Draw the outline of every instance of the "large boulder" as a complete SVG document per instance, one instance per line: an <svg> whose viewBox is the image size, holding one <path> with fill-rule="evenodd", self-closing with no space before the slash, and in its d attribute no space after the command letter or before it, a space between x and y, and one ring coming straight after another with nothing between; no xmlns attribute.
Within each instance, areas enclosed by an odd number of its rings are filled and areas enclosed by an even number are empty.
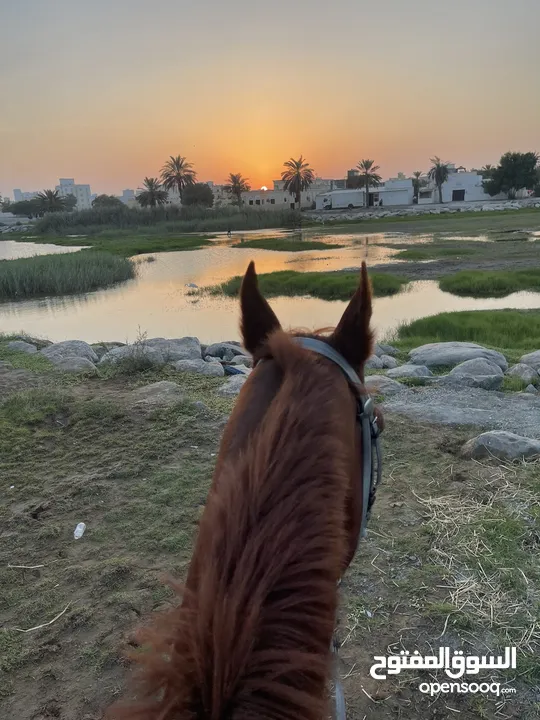
<svg viewBox="0 0 540 720"><path fill-rule="evenodd" d="M243 374L235 375L230 377L225 384L221 385L217 391L219 395L228 396L234 396L238 395L243 386L247 380L247 376Z"/></svg>
<svg viewBox="0 0 540 720"><path fill-rule="evenodd" d="M98 356L89 344L83 341L77 340L70 340L51 344L40 351L42 355L50 360L54 363L63 358L74 357L84 358L94 363L98 363Z"/></svg>
<svg viewBox="0 0 540 720"><path fill-rule="evenodd" d="M97 375L97 368L91 361L81 357L68 357L66 358L61 358L55 361L55 364L58 369L64 372L75 374L82 374L92 376Z"/></svg>
<svg viewBox="0 0 540 720"><path fill-rule="evenodd" d="M8 349L29 354L33 354L37 353L37 349L36 345L20 340L16 340L8 342Z"/></svg>
<svg viewBox="0 0 540 720"><path fill-rule="evenodd" d="M380 357L384 355L393 356L397 355L399 351L391 345L385 344L381 344L377 343L375 347L374 354Z"/></svg>
<svg viewBox="0 0 540 720"><path fill-rule="evenodd" d="M206 362L201 359L186 359L184 360L179 360L173 363L173 366L175 370L183 372L191 372L207 376L218 377L223 377L225 374L223 367L219 362Z"/></svg>
<svg viewBox="0 0 540 720"><path fill-rule="evenodd" d="M462 342L441 342L427 344L411 350L409 354L410 362L417 365L424 365L428 367L447 366L453 367L468 360L479 358L483 358L489 360L497 365L504 371L509 367L505 357L499 352L485 348L474 343Z"/></svg>
<svg viewBox="0 0 540 720"><path fill-rule="evenodd" d="M235 355L230 362L230 364L235 365L243 365L249 368L253 367L253 357L246 355Z"/></svg>
<svg viewBox="0 0 540 720"><path fill-rule="evenodd" d="M212 357L217 357L222 359L231 358L237 355L246 355L245 351L235 342L221 342L209 345L206 349L205 354Z"/></svg>
<svg viewBox="0 0 540 720"><path fill-rule="evenodd" d="M382 363L382 367L386 369L393 369L398 367L398 361L392 356L384 354L379 357Z"/></svg>
<svg viewBox="0 0 540 720"><path fill-rule="evenodd" d="M421 365L406 364L392 369L389 369L387 373L387 377L394 378L424 378L433 377L433 374L428 367Z"/></svg>
<svg viewBox="0 0 540 720"><path fill-rule="evenodd" d="M101 365L115 365L125 363L132 363L136 368L149 367L158 367L164 365L166 362L162 353L159 349L149 346L143 343L134 343L136 344L114 348L103 355L99 363Z"/></svg>
<svg viewBox="0 0 540 720"><path fill-rule="evenodd" d="M468 441L462 448L462 454L464 458L479 459L493 457L503 460L507 460L528 459L536 457L540 457L540 441L522 436L509 432L501 430L497 430L484 433Z"/></svg>
<svg viewBox="0 0 540 720"><path fill-rule="evenodd" d="M383 369L384 365L382 359L375 355L371 355L373 356L369 357L364 366L365 369L376 369L378 370Z"/></svg>
<svg viewBox="0 0 540 720"><path fill-rule="evenodd" d="M120 342L104 342L102 343L95 343L91 345L92 348L100 360L107 352L113 349L118 347L122 347L127 344Z"/></svg>
<svg viewBox="0 0 540 720"><path fill-rule="evenodd" d="M525 364L531 367L540 372L540 350L539 350L523 355L520 360L520 363Z"/></svg>
<svg viewBox="0 0 540 720"><path fill-rule="evenodd" d="M389 396L394 395L399 392L406 389L406 387L400 383L386 376L376 375L365 376L365 380L364 384L368 392L372 395L378 395Z"/></svg>
<svg viewBox="0 0 540 720"><path fill-rule="evenodd" d="M136 407L151 409L169 407L179 403L184 400L184 394L181 389L176 383L168 381L162 381L140 387L132 391L130 395L131 404Z"/></svg>
<svg viewBox="0 0 540 720"><path fill-rule="evenodd" d="M177 339L154 338L146 340L144 344L148 347L156 349L160 351L166 363L172 363L179 360L190 359L201 359L202 355L200 341L195 337L184 337Z"/></svg>
<svg viewBox="0 0 540 720"><path fill-rule="evenodd" d="M540 381L540 376L537 370L529 365L523 363L519 363L511 367L506 373L506 375L519 378L524 382L528 384L532 383L536 381Z"/></svg>
<svg viewBox="0 0 540 720"><path fill-rule="evenodd" d="M461 363L452 369L448 375L441 379L442 384L455 384L462 386L482 388L488 390L496 390L500 388L503 382L503 373L499 365L491 361L481 357L477 357Z"/></svg>

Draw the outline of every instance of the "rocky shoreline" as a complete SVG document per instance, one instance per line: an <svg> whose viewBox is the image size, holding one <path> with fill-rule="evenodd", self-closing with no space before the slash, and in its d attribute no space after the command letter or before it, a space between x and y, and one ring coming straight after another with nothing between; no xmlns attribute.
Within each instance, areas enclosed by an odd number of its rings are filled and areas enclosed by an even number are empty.
<svg viewBox="0 0 540 720"><path fill-rule="evenodd" d="M461 426L473 425L488 430L463 450L471 457L480 458L490 455L508 460L539 457L540 451L540 350L524 354L518 364L510 365L503 354L474 343L458 342L430 343L411 350L405 362L398 362L399 351L389 344L376 344L374 355L366 362L366 389L381 402L383 409L428 422ZM141 340L134 343L107 342L91 345L78 339L54 343L23 338L10 341L7 346L11 351L42 356L61 372L91 377L108 368L117 368L128 374L150 369L167 368L173 372L172 379L148 384L137 390L133 402L149 407L176 402L182 390L174 381L174 373L192 373L225 380L214 391L221 396L234 397L239 393L252 369L252 356L235 340L204 345L195 336L174 339L156 338ZM514 378L524 389L518 392L501 392L505 378ZM9 363L0 363L2 374L22 372L9 369Z"/></svg>

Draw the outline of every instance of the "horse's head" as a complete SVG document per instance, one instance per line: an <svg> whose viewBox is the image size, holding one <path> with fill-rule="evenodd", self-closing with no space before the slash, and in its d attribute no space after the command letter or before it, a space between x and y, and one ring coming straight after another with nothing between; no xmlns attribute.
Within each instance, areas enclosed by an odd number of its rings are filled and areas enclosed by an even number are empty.
<svg viewBox="0 0 540 720"><path fill-rule="evenodd" d="M240 289L241 329L244 346L254 357L254 369L243 390L225 433L223 445L233 451L247 446L249 435L262 421L283 380L283 363L278 356L296 354L296 371L299 382L302 375L304 384L311 371L314 376L313 383L315 392L318 386L332 384L332 407L321 408L321 412L334 411L341 436L347 444L349 455L349 486L347 514L347 550L344 567L348 566L355 552L362 524L362 509L368 498L363 480L368 472L365 461L367 452L372 460L371 447L364 446L371 441L363 433L358 411L359 404L368 397L364 385L364 364L372 353L374 338L370 324L372 313L371 290L365 263L362 264L359 286L351 299L335 329L312 334L305 332L292 332L285 336L278 319L259 289L255 266L252 261L246 272ZM291 336L298 338L313 338L323 342L339 354L337 361L290 342ZM357 374L358 384L350 383L343 370L347 365ZM380 408L374 408L374 415L379 432L385 426Z"/></svg>

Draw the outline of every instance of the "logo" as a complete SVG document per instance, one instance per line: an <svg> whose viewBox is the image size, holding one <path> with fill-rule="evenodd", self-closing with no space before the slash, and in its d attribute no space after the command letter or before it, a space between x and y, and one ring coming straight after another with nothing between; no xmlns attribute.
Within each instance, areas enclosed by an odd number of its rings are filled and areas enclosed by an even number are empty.
<svg viewBox="0 0 540 720"><path fill-rule="evenodd" d="M463 651L454 651L452 655L449 647L440 647L438 656L422 656L417 650L411 654L407 651L401 651L399 655L379 656L374 656L375 663L371 666L370 674L374 679L383 680L389 675L397 675L403 670L432 670L443 669L447 676L453 679L458 679L466 675L476 675L482 670L490 671L508 669L516 669L516 648L505 647L504 656L465 656Z"/></svg>

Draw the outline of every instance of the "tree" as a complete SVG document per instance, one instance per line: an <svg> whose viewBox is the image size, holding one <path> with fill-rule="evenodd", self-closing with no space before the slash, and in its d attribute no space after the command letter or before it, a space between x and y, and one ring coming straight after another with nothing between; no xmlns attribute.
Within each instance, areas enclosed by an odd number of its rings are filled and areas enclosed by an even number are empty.
<svg viewBox="0 0 540 720"><path fill-rule="evenodd" d="M297 161L292 158L284 163L285 170L281 173L281 177L284 182L284 189L295 196L295 203L300 207L301 199L301 192L307 190L313 184L315 177L314 172L309 166L308 162L304 160L302 155Z"/></svg>
<svg viewBox="0 0 540 720"><path fill-rule="evenodd" d="M143 188L138 193L136 197L137 202L143 207L150 207L154 208L159 205L167 203L168 193L160 184L158 178L151 178L145 177L143 183Z"/></svg>
<svg viewBox="0 0 540 720"><path fill-rule="evenodd" d="M440 157L436 156L430 159L432 166L428 173L429 178L434 182L438 190L439 196L439 203L443 204L442 193L442 185L447 181L449 174L449 163L441 161Z"/></svg>
<svg viewBox="0 0 540 720"><path fill-rule="evenodd" d="M60 212L66 210L66 198L62 197L57 190L45 190L37 194L36 198L39 202L39 206L43 212Z"/></svg>
<svg viewBox="0 0 540 720"><path fill-rule="evenodd" d="M413 197L418 200L420 189L425 186L425 180L421 179L423 174L422 171L414 171L413 174L413 180L412 178L413 186Z"/></svg>
<svg viewBox="0 0 540 720"><path fill-rule="evenodd" d="M69 194L64 198L65 204L65 210L68 211L72 211L76 208L77 204L77 200L75 196L73 194Z"/></svg>
<svg viewBox="0 0 540 720"><path fill-rule="evenodd" d="M92 208L104 208L119 207L123 206L122 201L117 197L110 195L103 194L96 196L92 202Z"/></svg>
<svg viewBox="0 0 540 720"><path fill-rule="evenodd" d="M533 189L536 185L538 181L537 169L539 157L537 153L533 152L522 153L514 152L507 152L501 158L499 164L492 172L490 177L483 184L485 190L491 197L502 192L507 194L509 198L515 198L518 190L523 189Z"/></svg>
<svg viewBox="0 0 540 720"><path fill-rule="evenodd" d="M205 183L196 183L188 185L184 188L182 203L184 205L197 205L209 207L213 207L214 198L213 193L209 185Z"/></svg>
<svg viewBox="0 0 540 720"><path fill-rule="evenodd" d="M40 217L45 213L39 199L34 198L31 200L27 200L10 203L8 211L17 216L23 216L31 219L34 217Z"/></svg>
<svg viewBox="0 0 540 720"><path fill-rule="evenodd" d="M485 180L491 179L492 176L495 170L494 166L490 164L485 164L478 172L482 177Z"/></svg>
<svg viewBox="0 0 540 720"><path fill-rule="evenodd" d="M241 207L242 199L242 192L248 192L251 188L248 179L246 179L239 173L238 174L230 173L227 184L223 187L227 193L236 198L236 204Z"/></svg>
<svg viewBox="0 0 540 720"><path fill-rule="evenodd" d="M357 167L360 172L360 181L359 186L365 188L365 204L367 208L369 205L369 190L370 186L377 187L381 184L382 178L378 173L380 167L374 164L373 160L364 159L358 163Z"/></svg>
<svg viewBox="0 0 540 720"><path fill-rule="evenodd" d="M187 161L185 157L177 156L176 157L170 156L169 160L166 162L161 171L161 181L165 190L177 190L181 200L183 197L183 192L185 188L195 183L197 175L193 168L193 165Z"/></svg>
<svg viewBox="0 0 540 720"><path fill-rule="evenodd" d="M3 212L11 212L10 205L11 207L11 201L9 198L5 197L2 200L0 197L0 210Z"/></svg>

